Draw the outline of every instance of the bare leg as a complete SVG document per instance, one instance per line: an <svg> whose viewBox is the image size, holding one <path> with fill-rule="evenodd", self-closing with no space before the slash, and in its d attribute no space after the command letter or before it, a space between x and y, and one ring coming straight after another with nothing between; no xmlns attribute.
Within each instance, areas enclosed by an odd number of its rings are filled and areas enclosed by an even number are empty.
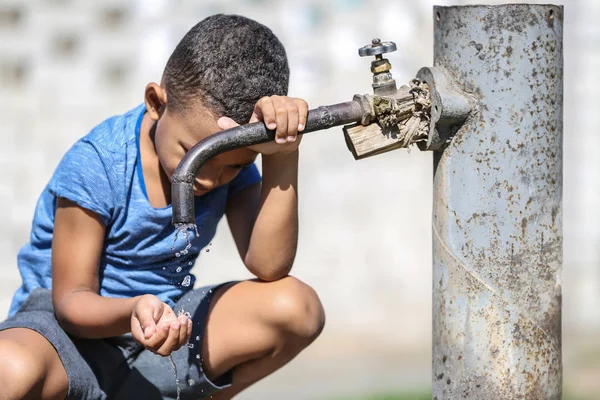
<svg viewBox="0 0 600 400"><path fill-rule="evenodd" d="M312 288L293 277L287 277L274 282L246 281L219 289L212 300L202 345L202 351L205 374L212 380L231 370L233 374L232 386L212 396L213 400L223 400L230 399L249 386L285 365L317 338L323 328L325 320L324 311L318 297Z"/></svg>
<svg viewBox="0 0 600 400"><path fill-rule="evenodd" d="M43 336L33 330L22 328L12 328L0 332L0 400L33 399L61 400L65 399L68 389L68 380L66 372L59 357L54 348Z"/></svg>

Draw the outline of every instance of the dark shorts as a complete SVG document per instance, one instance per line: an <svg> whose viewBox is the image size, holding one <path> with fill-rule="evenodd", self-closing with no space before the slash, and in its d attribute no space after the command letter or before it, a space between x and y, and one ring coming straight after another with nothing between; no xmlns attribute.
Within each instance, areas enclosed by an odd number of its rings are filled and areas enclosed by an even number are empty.
<svg viewBox="0 0 600 400"><path fill-rule="evenodd" d="M179 386L181 400L204 398L231 384L231 373L226 374L215 381L209 380L203 372L200 354L201 344L210 302L214 292L220 285L214 285L193 290L182 297L177 303L174 310L177 314L180 310L190 313L194 322L189 344L172 353L172 358L176 366L179 383L176 383L173 367L169 358L157 355L145 349L132 338L131 334L105 339L81 339L70 336L60 327L55 317L52 303L51 292L46 289L35 289L16 314L0 324L0 331L11 328L28 328L40 333L54 346L65 368L69 380L68 399L176 399Z"/></svg>

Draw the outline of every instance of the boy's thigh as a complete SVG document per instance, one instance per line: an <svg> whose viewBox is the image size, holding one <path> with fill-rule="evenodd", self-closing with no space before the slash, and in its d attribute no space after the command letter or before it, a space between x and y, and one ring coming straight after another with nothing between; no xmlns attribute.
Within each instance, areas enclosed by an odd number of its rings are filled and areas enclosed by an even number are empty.
<svg viewBox="0 0 600 400"><path fill-rule="evenodd" d="M280 351L292 341L299 343L310 343L320 332L324 323L324 313L322 305L316 293L310 286L291 276L287 276L277 281L269 282L254 280L244 281L218 290L214 298L211 302L206 324L206 330L202 343L202 351L207 376L218 376L245 362L263 357L268 354Z"/></svg>
<svg viewBox="0 0 600 400"><path fill-rule="evenodd" d="M49 341L39 333L31 329L23 328L11 328L0 331L0 386L11 391L11 395L26 394L38 395L45 399L64 399L67 395L69 383L66 371L57 352Z"/></svg>
<svg viewBox="0 0 600 400"><path fill-rule="evenodd" d="M30 369L45 376L44 383L48 382L50 390L63 390L67 387L69 398L75 398L85 400L99 400L106 399L106 395L99 385L97 378L87 362L82 356L71 338L62 328L55 317L52 302L50 290L38 288L33 291L18 311L6 320L0 323L0 337L5 346L10 347L13 352L19 352L21 357L17 357L5 359L7 363L15 361L15 367L31 368L24 363L20 364L19 360L23 359L30 363L29 356L33 355L35 367ZM0 351L0 358L5 353L10 353L10 351ZM27 386L26 380L20 386ZM103 352L96 357L104 357ZM26 377L32 376L27 374L20 374ZM10 379L5 376L3 379ZM16 376L15 381L20 377Z"/></svg>

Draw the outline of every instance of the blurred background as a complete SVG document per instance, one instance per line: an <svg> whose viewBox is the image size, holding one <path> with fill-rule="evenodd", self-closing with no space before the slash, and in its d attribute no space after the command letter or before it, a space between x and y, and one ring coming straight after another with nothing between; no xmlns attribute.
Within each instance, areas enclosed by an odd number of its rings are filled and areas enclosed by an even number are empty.
<svg viewBox="0 0 600 400"><path fill-rule="evenodd" d="M306 98L311 108L350 100L355 93L371 93L370 59L358 57L357 50L375 37L395 41L399 50L388 55L398 84L410 81L420 67L432 65L433 5L460 5L466 1L398 0L143 0L94 2L89 0L0 0L0 233L0 313L3 319L20 280L16 265L16 252L27 242L35 202L67 148L105 118L123 112L141 103L146 83L159 80L167 58L187 29L213 13L238 13L270 26L286 47L291 68L290 96ZM430 398L431 330L431 207L432 153L400 150L356 162L345 145L340 127L324 132L307 135L302 144L300 183L301 233L295 275L313 286L320 295L328 316L326 329L318 340L288 366L246 391L239 399L299 399ZM600 221L600 158L595 154L600 145L597 123L600 97L593 95L600 87L600 3L596 0L569 0L565 6L564 45L565 72L564 145L564 209L563 338L565 392L578 399L600 399ZM250 277L240 263L226 224L222 224L209 253L203 251L194 268L200 284Z"/></svg>

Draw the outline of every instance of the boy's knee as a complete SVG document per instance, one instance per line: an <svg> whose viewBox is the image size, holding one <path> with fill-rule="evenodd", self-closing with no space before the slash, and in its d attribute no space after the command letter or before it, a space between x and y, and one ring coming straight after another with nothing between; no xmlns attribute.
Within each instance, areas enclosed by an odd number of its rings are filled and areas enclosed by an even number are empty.
<svg viewBox="0 0 600 400"><path fill-rule="evenodd" d="M0 340L0 399L15 399L34 398L36 393L41 394L45 373L44 361L39 359L33 352L24 345L20 343L8 340Z"/></svg>
<svg viewBox="0 0 600 400"><path fill-rule="evenodd" d="M313 288L293 277L287 277L277 282L278 286L272 302L272 316L274 323L295 336L307 339L311 342L318 337L323 329L325 322L325 313L319 297Z"/></svg>

